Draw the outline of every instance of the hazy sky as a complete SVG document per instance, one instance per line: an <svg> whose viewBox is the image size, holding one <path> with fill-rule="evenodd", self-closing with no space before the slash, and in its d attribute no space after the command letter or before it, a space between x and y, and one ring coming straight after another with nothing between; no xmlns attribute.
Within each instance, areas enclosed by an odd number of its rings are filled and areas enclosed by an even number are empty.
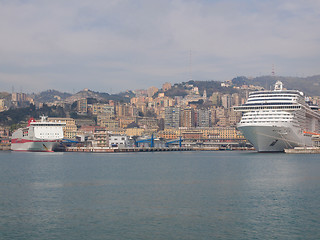
<svg viewBox="0 0 320 240"><path fill-rule="evenodd" d="M189 80L191 71L193 80L226 80L241 75L249 76L270 75L274 63L277 76L310 76L320 73L320 0L314 0L156 0L0 0L0 91L11 91L13 86L15 91L34 92L50 89L54 89L71 92L87 88L97 91L116 92L153 86L161 87L162 83L167 82L175 83Z"/></svg>

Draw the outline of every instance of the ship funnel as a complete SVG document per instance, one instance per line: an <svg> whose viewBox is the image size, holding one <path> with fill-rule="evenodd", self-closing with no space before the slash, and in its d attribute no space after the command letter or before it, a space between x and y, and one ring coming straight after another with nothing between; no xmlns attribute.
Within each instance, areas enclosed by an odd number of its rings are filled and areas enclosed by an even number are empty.
<svg viewBox="0 0 320 240"><path fill-rule="evenodd" d="M32 122L36 122L34 118L32 116L28 121L28 126L27 124L28 128L30 126Z"/></svg>
<svg viewBox="0 0 320 240"><path fill-rule="evenodd" d="M275 91L282 91L283 89L283 83L281 81L277 81L274 88Z"/></svg>
<svg viewBox="0 0 320 240"><path fill-rule="evenodd" d="M47 120L47 116L42 115L41 117L40 115L41 121L41 122L45 122Z"/></svg>

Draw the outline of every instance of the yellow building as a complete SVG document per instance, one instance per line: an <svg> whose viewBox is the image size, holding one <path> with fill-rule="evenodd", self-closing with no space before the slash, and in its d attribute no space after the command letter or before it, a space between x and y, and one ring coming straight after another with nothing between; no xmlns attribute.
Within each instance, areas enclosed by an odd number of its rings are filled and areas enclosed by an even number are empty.
<svg viewBox="0 0 320 240"><path fill-rule="evenodd" d="M208 140L213 140L218 142L223 141L245 141L245 139L243 135L234 127L217 127L213 128L200 128L178 129L167 129L158 132L158 136L165 139L176 139L180 137L181 136L184 138L188 138Z"/></svg>
<svg viewBox="0 0 320 240"><path fill-rule="evenodd" d="M128 136L142 136L145 130L141 128L127 128L125 134Z"/></svg>
<svg viewBox="0 0 320 240"><path fill-rule="evenodd" d="M118 129L119 127L119 121L112 119L104 118L106 119L98 119L100 120L98 122L99 126L104 127L108 130Z"/></svg>
<svg viewBox="0 0 320 240"><path fill-rule="evenodd" d="M208 138L215 138L216 139L220 141L239 140L245 140L245 139L241 133L234 127L215 127L208 133L212 135L208 136Z"/></svg>
<svg viewBox="0 0 320 240"><path fill-rule="evenodd" d="M133 122L136 122L136 117L120 117L118 118L119 122L119 127L121 128L125 128L130 124Z"/></svg>
<svg viewBox="0 0 320 240"><path fill-rule="evenodd" d="M6 110L5 103L5 99L0 99L0 112L5 111Z"/></svg>
<svg viewBox="0 0 320 240"><path fill-rule="evenodd" d="M113 129L108 131L109 134L118 135L125 135L126 131L126 130L119 128L117 129Z"/></svg>
<svg viewBox="0 0 320 240"><path fill-rule="evenodd" d="M168 128L164 130L158 132L158 136L161 138L168 139L178 139L176 138L180 137L181 131L178 129L172 129Z"/></svg>

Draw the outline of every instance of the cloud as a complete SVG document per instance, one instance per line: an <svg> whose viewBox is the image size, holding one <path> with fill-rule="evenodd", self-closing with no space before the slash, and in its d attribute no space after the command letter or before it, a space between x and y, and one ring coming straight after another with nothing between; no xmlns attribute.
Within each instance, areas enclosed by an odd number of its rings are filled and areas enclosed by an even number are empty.
<svg viewBox="0 0 320 240"><path fill-rule="evenodd" d="M309 75L318 74L320 43L320 33L318 29L320 18L320 2L315 0L268 1L250 0L239 1L235 0L220 1L171 0L155 1L139 0L135 1L121 0L104 1L100 0L67 1L31 0L27 1L17 0L5 1L0 1L0 82L3 89L8 91L13 86L29 89L44 90L48 88L54 88L67 91L74 89L90 88L94 90L107 90L112 88L114 92L133 88L146 88L152 85L160 86L164 82L188 81L190 73L190 49L192 53L192 75L195 80L226 80L238 75L250 75L269 74L274 63L279 75L291 75L300 74Z"/></svg>

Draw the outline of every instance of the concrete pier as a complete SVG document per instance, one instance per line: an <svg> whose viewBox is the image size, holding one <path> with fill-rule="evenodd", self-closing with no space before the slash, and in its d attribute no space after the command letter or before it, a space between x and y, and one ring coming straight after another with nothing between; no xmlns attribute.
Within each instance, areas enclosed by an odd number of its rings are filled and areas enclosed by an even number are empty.
<svg viewBox="0 0 320 240"><path fill-rule="evenodd" d="M292 154L320 154L320 148L318 147L297 147L293 149L285 149L285 153Z"/></svg>
<svg viewBox="0 0 320 240"><path fill-rule="evenodd" d="M0 150L7 151L7 150L11 150L11 144L9 143L7 144L0 144Z"/></svg>
<svg viewBox="0 0 320 240"><path fill-rule="evenodd" d="M253 150L253 149L245 147L234 147L230 149L228 148L223 148L218 146L212 147L202 146L204 147L197 147L193 146L185 147L178 147L174 146L176 147L159 147L161 148L155 147L142 147L120 148L98 147L68 147L64 150L67 152L82 152L103 153L115 153L136 152L158 152L179 151L220 151L231 150L244 151Z"/></svg>
<svg viewBox="0 0 320 240"><path fill-rule="evenodd" d="M193 149L185 147L179 148L180 147L169 148L163 147L165 148L154 148L156 147L150 148L117 148L99 147L68 147L64 150L67 152L82 152L101 153L115 153L124 152L122 153L129 152L154 152L173 151L190 151Z"/></svg>

